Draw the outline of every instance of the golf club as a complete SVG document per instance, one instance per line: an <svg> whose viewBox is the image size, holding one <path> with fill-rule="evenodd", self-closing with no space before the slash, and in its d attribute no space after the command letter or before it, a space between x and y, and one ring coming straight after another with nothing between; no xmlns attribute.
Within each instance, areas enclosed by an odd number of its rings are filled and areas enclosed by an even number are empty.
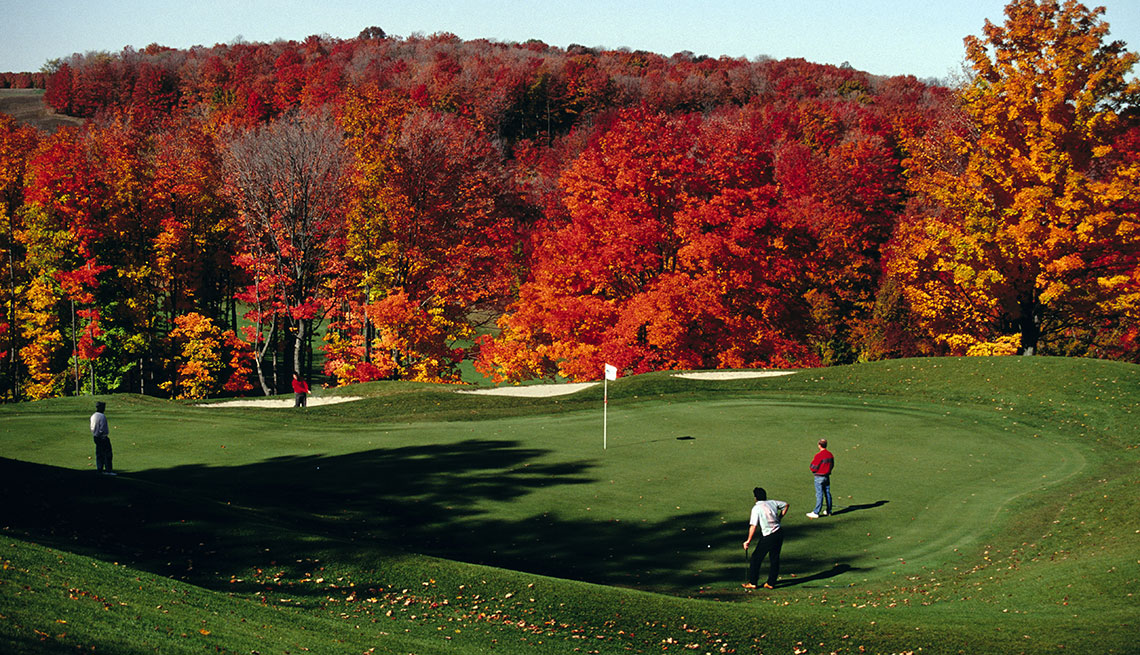
<svg viewBox="0 0 1140 655"><path fill-rule="evenodd" d="M745 568L745 583L749 582L748 576L749 570L749 562L748 549L747 546L744 550L744 560L746 565Z"/></svg>

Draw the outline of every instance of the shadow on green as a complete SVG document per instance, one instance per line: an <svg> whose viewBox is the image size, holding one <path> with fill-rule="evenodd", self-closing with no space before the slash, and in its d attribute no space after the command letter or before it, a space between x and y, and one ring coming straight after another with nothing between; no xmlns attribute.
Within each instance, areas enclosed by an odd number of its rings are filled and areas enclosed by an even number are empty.
<svg viewBox="0 0 1140 655"><path fill-rule="evenodd" d="M470 440L453 443L378 449L348 455L282 457L243 466L215 467L192 465L146 470L114 477L0 458L0 494L15 500L4 514L7 527L43 543L107 559L121 560L157 574L182 579L211 589L256 567L291 567L318 554L328 560L353 561L409 552L551 576L617 586L679 590L693 584L686 563L716 544L719 549L739 541L740 525L723 523L713 512L685 512L654 522L568 520L548 512L507 521L478 509L478 501L510 502L537 489L596 483L589 463L544 463L536 460L545 453L508 441ZM795 544L825 523L789 529L783 568L803 573L782 583L792 585L827 579L857 569L840 557L817 557ZM743 565L724 563L719 570L701 572L706 578L735 579ZM882 506L882 502L845 508L848 512ZM708 589L708 596L722 595L725 589ZM685 524L684 533L670 528Z"/></svg>

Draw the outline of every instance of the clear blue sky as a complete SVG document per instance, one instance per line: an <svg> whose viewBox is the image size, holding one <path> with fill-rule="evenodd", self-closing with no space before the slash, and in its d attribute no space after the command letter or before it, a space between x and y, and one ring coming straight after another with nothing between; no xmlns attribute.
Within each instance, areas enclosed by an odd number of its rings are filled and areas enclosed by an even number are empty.
<svg viewBox="0 0 1140 655"><path fill-rule="evenodd" d="M6 24L0 44L0 71L37 71L49 60L87 51L119 51L128 45L140 49L153 42L177 48L231 42L238 38L250 41L300 40L315 33L350 39L367 26L378 26L391 36L451 32L465 40L484 38L505 42L538 39L554 46L582 45L650 51L666 55L685 50L708 56L802 58L815 62L837 64L848 62L857 69L880 75L912 74L922 78L948 78L960 72L964 54L962 38L980 32L985 20L1003 22L1005 0L668 0L664 1L630 0L501 1L489 0L121 0L0 0L0 13ZM1130 50L1140 51L1140 0L1092 0L1088 6L1106 5L1113 38L1127 42Z"/></svg>

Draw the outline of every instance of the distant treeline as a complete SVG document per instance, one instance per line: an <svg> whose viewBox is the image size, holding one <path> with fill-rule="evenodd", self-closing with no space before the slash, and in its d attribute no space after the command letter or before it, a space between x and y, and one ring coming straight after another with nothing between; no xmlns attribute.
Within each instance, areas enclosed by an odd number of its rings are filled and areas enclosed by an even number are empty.
<svg viewBox="0 0 1140 655"><path fill-rule="evenodd" d="M55 61L48 87L48 102L61 113L88 118L109 110L162 114L190 110L220 114L225 122L259 123L298 109L307 110L341 102L346 88L397 90L419 105L464 116L476 122L481 130L509 140L561 133L609 108L639 107L667 113L708 112L718 107L791 97L846 98L864 102L883 95L880 104L909 106L922 101L928 88L913 77L881 78L847 68L814 64L801 60L713 58L683 52L669 57L641 51L602 51L575 45L563 50L534 40L523 44L481 40L463 41L450 34L390 39L378 28L368 28L355 40L312 36L302 42L242 43L178 50L152 45L140 51L128 48L120 53L86 53Z"/></svg>
<svg viewBox="0 0 1140 655"><path fill-rule="evenodd" d="M0 89L45 89L50 75L42 72L33 73L25 72L4 72L0 74Z"/></svg>

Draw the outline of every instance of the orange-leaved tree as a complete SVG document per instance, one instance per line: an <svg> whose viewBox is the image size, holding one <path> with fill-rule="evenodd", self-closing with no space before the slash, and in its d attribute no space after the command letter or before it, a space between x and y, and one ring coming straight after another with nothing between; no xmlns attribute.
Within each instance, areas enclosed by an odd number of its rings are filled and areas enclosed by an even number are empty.
<svg viewBox="0 0 1140 655"><path fill-rule="evenodd" d="M4 362L0 375L0 397L9 399L18 398L21 393L21 369L17 355L22 347L15 328L17 307L20 300L17 290L17 282L24 277L23 256L14 233L21 228L18 211L23 202L27 161L39 140L38 132L30 127L20 125L10 116L0 113L0 252L3 282L0 286L0 303L3 313L0 317L0 357Z"/></svg>
<svg viewBox="0 0 1140 655"><path fill-rule="evenodd" d="M240 282L240 272L233 262L242 235L236 209L226 198L221 157L215 137L200 120L187 118L157 136L154 150L155 171L148 205L160 224L153 242L154 268L170 323L175 315L195 311L214 318L225 317L228 324L237 324L236 302L232 296Z"/></svg>
<svg viewBox="0 0 1140 655"><path fill-rule="evenodd" d="M15 315L23 345L18 353L27 375L23 391L25 398L37 399L58 395L64 392L70 356L76 349L73 311L77 302L80 309L88 309L93 301L92 289L98 285L96 274L105 270L101 265L97 271L90 242L107 196L105 187L96 183L97 173L89 157L84 134L74 130L63 130L42 142L28 162L26 202L20 211L20 226L14 237L24 251L24 264L27 276Z"/></svg>
<svg viewBox="0 0 1140 655"><path fill-rule="evenodd" d="M1140 250L1140 160L1137 156L1135 111L1140 105L1140 83L1127 77L1138 57L1118 41L1109 41L1102 8L1090 10L1075 1L1015 0L1006 7L1004 25L985 23L984 38L965 39L972 78L959 92L961 117L909 144L909 185L915 195L910 217L898 226L887 269L900 285L923 327L949 351L958 354L1098 352L1137 319L1140 303L1138 261Z"/></svg>
<svg viewBox="0 0 1140 655"><path fill-rule="evenodd" d="M355 288L330 333L326 371L344 382L373 376L430 381L455 381L464 351L456 343L472 336L472 317L488 306L500 306L514 279L517 203L501 153L486 133L464 117L413 107L404 98L373 89L353 90L346 99L343 121L355 159L352 204L348 217L343 286Z"/></svg>

